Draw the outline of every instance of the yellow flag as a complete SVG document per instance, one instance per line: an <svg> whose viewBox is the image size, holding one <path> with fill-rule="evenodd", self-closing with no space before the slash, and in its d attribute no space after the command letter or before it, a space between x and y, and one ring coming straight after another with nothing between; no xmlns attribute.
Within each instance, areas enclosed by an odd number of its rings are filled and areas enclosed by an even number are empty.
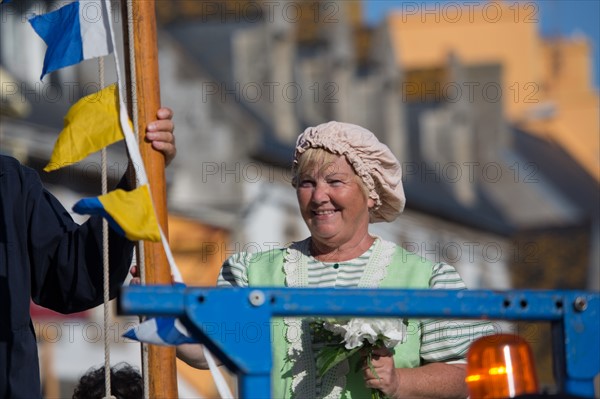
<svg viewBox="0 0 600 399"><path fill-rule="evenodd" d="M123 230L127 238L133 241L140 240L148 240L157 242L161 240L159 227L152 201L148 185L143 185L134 190L128 192L120 189L111 192L105 195L98 197L105 210Z"/></svg>
<svg viewBox="0 0 600 399"><path fill-rule="evenodd" d="M126 191L119 189L112 191L107 194L97 197L85 198L79 201L74 205L73 210L80 214L100 215L106 218L112 228L119 233L126 236L130 241L144 240L148 240L157 242L161 240L159 227L152 201L148 185L143 185L131 191Z"/></svg>
<svg viewBox="0 0 600 399"><path fill-rule="evenodd" d="M84 97L71 107L64 119L64 127L57 140L50 161L43 170L49 172L79 161L83 159L90 154L99 150L124 138L119 122L117 85L113 84L98 92Z"/></svg>

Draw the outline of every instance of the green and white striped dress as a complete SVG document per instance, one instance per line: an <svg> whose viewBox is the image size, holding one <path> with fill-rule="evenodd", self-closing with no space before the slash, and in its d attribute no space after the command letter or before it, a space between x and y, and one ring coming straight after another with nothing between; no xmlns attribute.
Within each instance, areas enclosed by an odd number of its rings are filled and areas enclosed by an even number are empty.
<svg viewBox="0 0 600 399"><path fill-rule="evenodd" d="M489 333L491 326L489 322L478 320L452 320L422 319L420 325L422 335L420 356L423 363L441 362L452 363L464 363L467 350L474 339ZM307 261L308 269L308 286L312 288L356 288L372 253L377 239L370 248L360 256L352 260L341 262L321 262L311 256ZM219 275L217 285L221 287L248 287L248 267L253 254L242 252L232 256L226 260ZM434 265L429 283L430 289L449 289L464 290L466 286L453 266L443 263Z"/></svg>

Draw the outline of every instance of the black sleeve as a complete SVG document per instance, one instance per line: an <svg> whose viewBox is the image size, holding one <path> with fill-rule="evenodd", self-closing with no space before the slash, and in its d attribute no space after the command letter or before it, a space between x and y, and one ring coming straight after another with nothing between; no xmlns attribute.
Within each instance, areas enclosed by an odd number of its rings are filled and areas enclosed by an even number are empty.
<svg viewBox="0 0 600 399"><path fill-rule="evenodd" d="M81 226L74 222L69 214L56 198L43 187L37 174L31 174L27 179L27 188L25 205L28 225L28 253L31 270L31 295L34 302L40 305L62 313L72 313L95 307L103 302L103 272L102 219L98 217L92 217ZM114 299L128 274L134 244L109 228L110 297Z"/></svg>

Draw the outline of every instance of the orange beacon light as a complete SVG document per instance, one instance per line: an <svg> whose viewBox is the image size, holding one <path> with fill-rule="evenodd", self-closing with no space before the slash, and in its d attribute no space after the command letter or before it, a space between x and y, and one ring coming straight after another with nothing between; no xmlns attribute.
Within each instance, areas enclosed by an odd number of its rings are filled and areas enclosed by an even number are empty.
<svg viewBox="0 0 600 399"><path fill-rule="evenodd" d="M467 372L466 381L471 399L488 398L509 398L525 394L538 393L538 385L532 352L527 342L518 335L506 334L498 334L483 337L472 343L467 355Z"/></svg>

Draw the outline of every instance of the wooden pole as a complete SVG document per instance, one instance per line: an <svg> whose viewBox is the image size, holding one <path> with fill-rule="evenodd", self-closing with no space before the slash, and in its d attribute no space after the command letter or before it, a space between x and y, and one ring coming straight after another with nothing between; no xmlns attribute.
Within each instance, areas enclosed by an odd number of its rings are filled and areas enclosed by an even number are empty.
<svg viewBox="0 0 600 399"><path fill-rule="evenodd" d="M137 110L140 151L144 162L159 223L164 233L168 238L165 170L164 156L151 147L150 143L144 140L144 133L149 122L156 120L156 113L161 104L160 95L155 5L155 0L131 0L133 7L133 15L123 19L125 49L129 49L128 27L132 25L135 59L135 88L131 83L132 70L130 57L125 57L130 105L132 97L136 102ZM178 398L174 347L148 346L148 369L150 398ZM143 245L145 265L145 284L168 284L172 283L169 265L161 243L145 241ZM127 16L127 2L123 1L122 15Z"/></svg>

